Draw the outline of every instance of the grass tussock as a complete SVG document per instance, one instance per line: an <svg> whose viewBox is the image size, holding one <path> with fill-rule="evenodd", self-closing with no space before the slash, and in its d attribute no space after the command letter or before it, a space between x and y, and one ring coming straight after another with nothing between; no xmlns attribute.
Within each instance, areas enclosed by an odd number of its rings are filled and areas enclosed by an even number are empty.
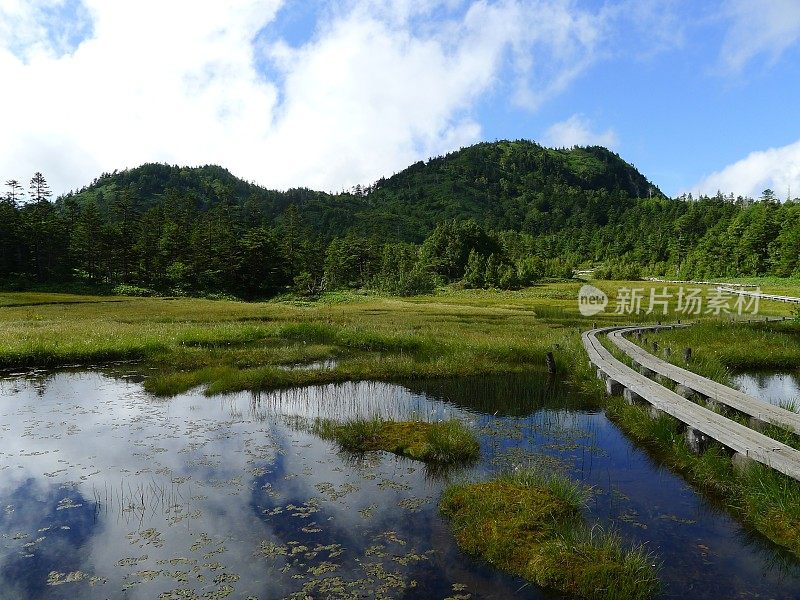
<svg viewBox="0 0 800 600"><path fill-rule="evenodd" d="M480 457L480 447L475 434L459 420L454 419L440 422L392 421L379 418L361 418L341 423L323 419L316 420L311 428L314 433L325 439L334 440L343 450L351 452L361 452L381 450L428 463L449 464L462 464L474 462Z"/></svg>
<svg viewBox="0 0 800 600"><path fill-rule="evenodd" d="M581 516L586 497L583 490L561 476L546 477L536 472L524 471L485 482L453 485L445 491L440 504L441 513L450 519L452 529L459 546L468 553L482 557L492 565L530 580L538 585L583 598L633 600L653 597L659 587L654 557L642 548L625 549L618 535L586 526Z"/></svg>
<svg viewBox="0 0 800 600"><path fill-rule="evenodd" d="M743 470L735 469L727 452L721 446L713 445L699 455L691 453L680 431L680 423L666 414L654 419L650 418L643 407L628 405L622 398L613 397L608 400L607 414L633 440L651 449L660 460L686 477L690 482L709 493L712 497L732 511L748 526L800 558L800 483L760 464L755 464Z"/></svg>
<svg viewBox="0 0 800 600"><path fill-rule="evenodd" d="M225 367L208 367L191 371L171 373L165 373L154 375L145 380L144 385L145 390L157 396L167 397L186 392L207 382L217 380L230 374L232 370Z"/></svg>

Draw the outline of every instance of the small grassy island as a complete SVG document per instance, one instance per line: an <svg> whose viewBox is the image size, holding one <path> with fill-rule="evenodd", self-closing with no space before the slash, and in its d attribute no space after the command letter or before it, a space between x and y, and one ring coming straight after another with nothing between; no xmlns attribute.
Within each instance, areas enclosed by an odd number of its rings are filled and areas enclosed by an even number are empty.
<svg viewBox="0 0 800 600"><path fill-rule="evenodd" d="M486 482L453 485L445 491L440 504L441 513L449 518L457 543L466 552L482 557L492 565L530 580L539 585L584 598L616 598L628 600L644 599L653 596L659 588L657 569L652 556L641 547L625 550L617 536L585 525L580 514L587 497L585 491L562 476L544 476L532 470L504 475Z"/></svg>
<svg viewBox="0 0 800 600"><path fill-rule="evenodd" d="M311 430L322 438L336 441L343 450L353 452L363 452L380 450L428 463L443 464L471 463L478 459L480 454L479 443L473 432L461 422L455 419L437 422L403 421L393 421L377 418L357 419L341 423L325 419L316 419Z"/></svg>

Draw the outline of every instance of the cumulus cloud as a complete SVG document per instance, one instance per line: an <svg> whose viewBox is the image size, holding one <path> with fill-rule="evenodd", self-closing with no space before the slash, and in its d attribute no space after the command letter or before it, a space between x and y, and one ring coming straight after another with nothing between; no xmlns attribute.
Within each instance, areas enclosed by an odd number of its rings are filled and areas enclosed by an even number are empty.
<svg viewBox="0 0 800 600"><path fill-rule="evenodd" d="M82 185L100 173L152 161L188 164L221 163L237 174L270 187L308 186L331 190L369 181L422 158L479 140L482 131L474 112L477 101L502 88L518 102L533 109L560 92L593 61L604 30L603 20L565 0L474 0L402 1L354 0L325 7L310 39L293 47L269 29L284 0L234 0L227 2L176 0L0 0L0 74L6 90L0 121L0 176L22 179L41 169L58 192Z"/></svg>
<svg viewBox="0 0 800 600"><path fill-rule="evenodd" d="M549 127L543 137L543 143L548 146L555 147L565 147L598 145L613 149L618 143L617 135L612 128L599 133L592 130L592 124L586 117L580 114L575 114L564 121L556 123Z"/></svg>
<svg viewBox="0 0 800 600"><path fill-rule="evenodd" d="M123 1L85 0L82 6L91 20L91 34L66 53L40 29L38 39L17 50L0 42L0 77L14 92L5 94L0 126L4 140L0 152L3 175L21 177L41 169L58 190L79 185L102 172L153 161L196 163L223 161L229 149L234 162L269 130L276 96L275 87L259 79L253 69L250 42L261 24L272 18L278 7L278 0L235 0L227 3L178 1L165 3L154 0L127 0ZM47 0L27 2L12 26L23 27L40 13Z"/></svg>
<svg viewBox="0 0 800 600"><path fill-rule="evenodd" d="M753 197L759 197L762 191L768 188L773 190L782 199L790 188L792 197L797 197L800 190L800 141L782 147L753 152L743 159L709 175L692 187L691 192L712 195L720 192Z"/></svg>
<svg viewBox="0 0 800 600"><path fill-rule="evenodd" d="M730 0L724 10L724 14L730 21L730 27L724 39L720 56L722 63L726 70L733 72L740 71L746 64L759 55L765 54L771 62L777 61L784 52L800 40L800 3L795 0L771 0L767 2L760 0Z"/></svg>

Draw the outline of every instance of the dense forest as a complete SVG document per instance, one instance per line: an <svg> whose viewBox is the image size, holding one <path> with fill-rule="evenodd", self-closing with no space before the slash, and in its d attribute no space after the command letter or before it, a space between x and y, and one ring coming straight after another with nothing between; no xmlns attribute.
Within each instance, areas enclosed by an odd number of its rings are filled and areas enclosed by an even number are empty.
<svg viewBox="0 0 800 600"><path fill-rule="evenodd" d="M368 287L396 294L425 292L442 283L459 281L468 287L516 288L546 277L569 277L575 267L598 266L597 274L611 278L636 278L646 274L691 278L762 275L800 276L800 201L781 201L768 189L757 199L728 196L667 198L631 165L603 147L548 149L528 141L482 143L411 166L392 177L336 194L300 189L274 191L240 180L219 166L187 168L155 164L103 175L83 189L53 199L44 175L36 172L26 194L21 183L9 179L0 206L0 282L7 288L78 285L140 293L228 294L246 298L266 297L290 289L308 295L341 288Z"/></svg>

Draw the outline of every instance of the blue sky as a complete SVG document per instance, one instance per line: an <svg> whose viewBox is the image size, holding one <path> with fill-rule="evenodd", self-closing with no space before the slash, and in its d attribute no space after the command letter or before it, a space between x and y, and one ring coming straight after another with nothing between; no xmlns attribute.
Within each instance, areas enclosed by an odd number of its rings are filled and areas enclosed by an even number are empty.
<svg viewBox="0 0 800 600"><path fill-rule="evenodd" d="M217 163L246 178L273 188L305 186L336 191L398 171L413 162L482 140L526 138L548 145L599 144L611 147L669 194L723 191L756 196L766 187L800 197L800 120L796 106L800 83L800 2L793 0L409 0L296 1L292 0L171 1L139 0L0 0L0 77L17 89L0 116L0 177L25 180L41 169L58 193L81 186L101 173L153 161L192 165Z"/></svg>

